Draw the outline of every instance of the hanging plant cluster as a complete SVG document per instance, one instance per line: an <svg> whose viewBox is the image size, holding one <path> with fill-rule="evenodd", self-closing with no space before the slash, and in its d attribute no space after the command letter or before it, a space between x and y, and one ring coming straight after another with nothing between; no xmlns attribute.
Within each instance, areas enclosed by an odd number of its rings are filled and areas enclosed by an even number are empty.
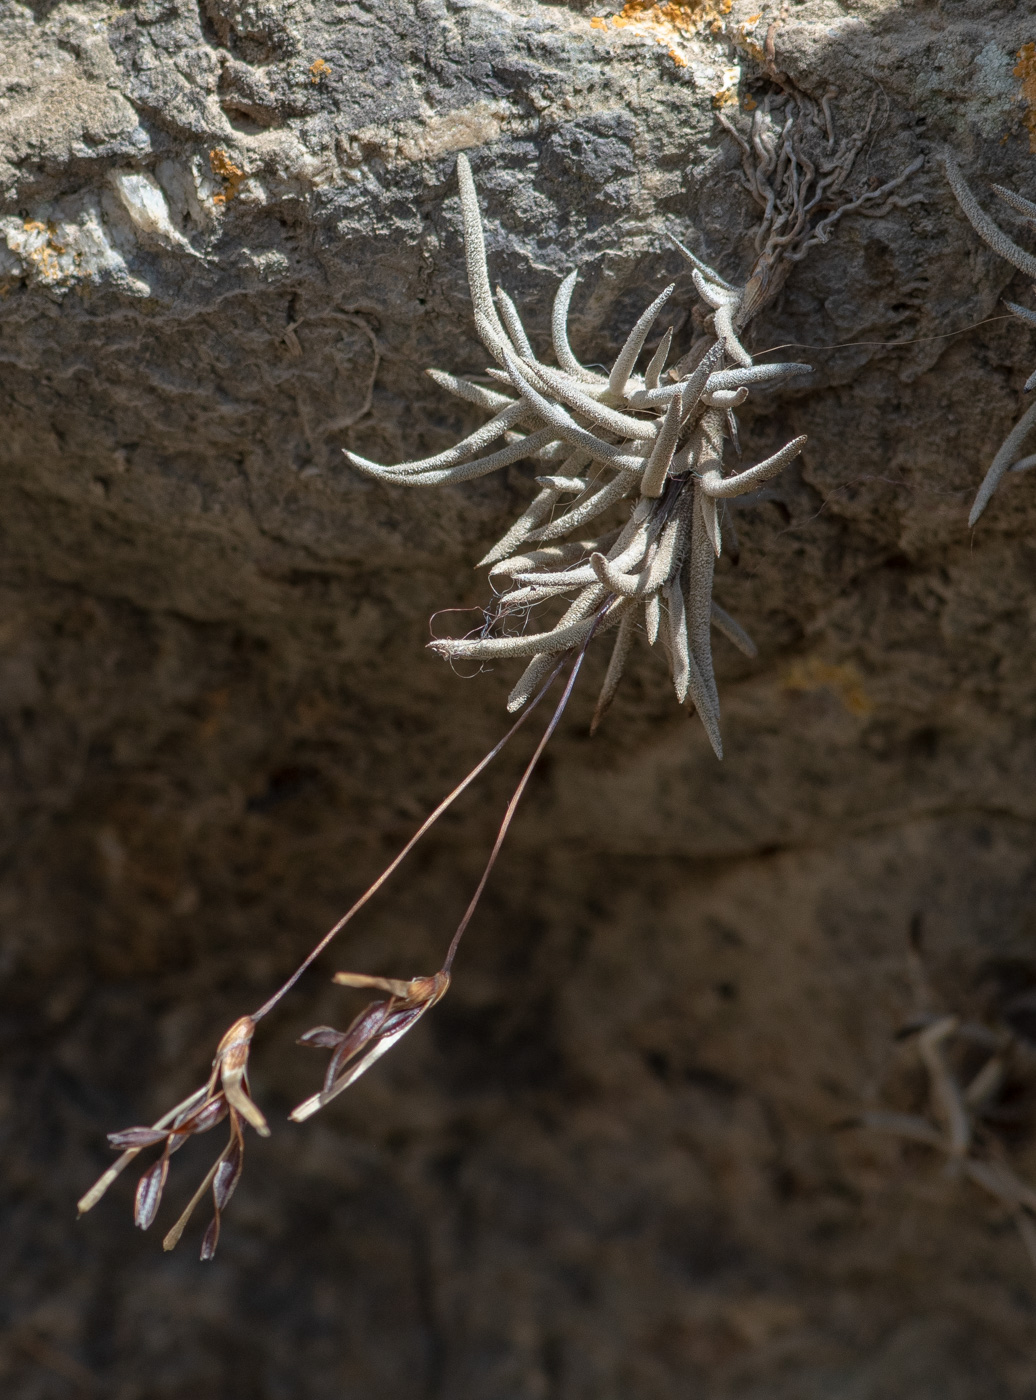
<svg viewBox="0 0 1036 1400"><path fill-rule="evenodd" d="M690 263L699 303L692 319L698 332L685 354L671 362L673 330L665 332L641 371L638 367L652 328L675 289L667 286L637 320L607 374L581 364L572 349L566 327L578 273L569 273L558 290L550 326L554 365L537 356L516 307L503 290L491 290L479 204L468 160L457 160L467 264L476 329L493 362L483 382L429 370L439 386L491 414L487 422L452 448L422 460L386 467L348 453L352 465L369 478L398 485L433 486L466 482L527 459L538 463L537 494L482 561L496 590L479 636L431 643L448 659L522 659L526 666L510 694L513 727L435 809L384 871L259 1009L235 1021L219 1043L207 1082L155 1122L108 1135L120 1156L78 1203L81 1212L89 1211L144 1150L159 1149L135 1192L135 1222L145 1230L156 1219L173 1155L187 1141L228 1120L230 1138L163 1243L171 1250L206 1193L212 1193L213 1217L202 1239L202 1258L215 1252L223 1212L241 1176L246 1124L262 1136L270 1130L249 1089L248 1064L256 1028L391 876L434 823L501 752L567 668L562 692L513 793L478 884L436 973L407 980L339 972L337 984L375 994L344 1030L314 1026L299 1043L331 1053L321 1089L296 1107L291 1119L305 1121L350 1086L448 992L455 957L532 773L561 719L593 637L614 630L614 645L593 721L597 726L615 694L637 631L664 649L677 698L694 704L718 758L722 750L710 631L715 628L749 656L756 651L746 632L713 598L715 561L734 534L728 506L779 475L803 450L801 435L753 466L741 466L737 412L752 392L785 384L811 369L801 363L755 363L743 342L745 329L809 249L825 242L846 213L881 215L922 198L894 193L921 164L918 159L894 180L853 197L843 190L871 124L842 143L835 140L830 107L784 85L757 104L745 131L720 118L741 147L744 185L761 210L751 273L740 286L729 282L673 239ZM549 608L562 609L546 626L529 620Z"/></svg>
<svg viewBox="0 0 1036 1400"><path fill-rule="evenodd" d="M431 370L435 383L493 414L487 423L452 448L425 459L386 468L349 452L351 464L368 477L412 487L464 482L531 458L541 467L537 493L526 510L482 560L493 582L508 581L494 599L479 637L432 642L433 649L452 659L524 658L527 664L508 700L511 712L526 704L563 653L612 628L618 630L594 719L595 728L615 693L638 625L652 645L662 640L678 701L692 700L718 757L722 753L710 631L713 625L750 656L756 649L745 631L713 599L714 565L723 547L725 503L773 478L800 453L806 438L798 437L754 467L730 473L724 466L724 446L738 443L736 412L755 386L770 386L811 370L808 364L755 364L737 337L745 322L745 295L691 255L696 289L709 311L704 331L684 357L666 369L673 333L668 330L641 374L635 371L646 340L676 284L668 285L636 321L607 376L588 369L573 354L566 327L576 272L560 283L551 318L555 367L537 357L512 299L500 288L492 298L477 194L467 159L461 154L458 164L468 274L478 335L497 365L488 372L499 389ZM528 630L529 612L560 598L568 605L551 627ZM485 449L503 438L505 445L485 455Z"/></svg>

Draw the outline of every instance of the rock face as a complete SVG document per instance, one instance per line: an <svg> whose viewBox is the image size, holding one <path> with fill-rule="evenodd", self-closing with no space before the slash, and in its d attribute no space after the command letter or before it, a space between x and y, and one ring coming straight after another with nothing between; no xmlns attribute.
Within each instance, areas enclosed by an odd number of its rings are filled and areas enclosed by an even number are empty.
<svg viewBox="0 0 1036 1400"><path fill-rule="evenodd" d="M1008 1212L925 1149L841 1125L868 1108L923 1109L926 1081L895 1031L919 1012L941 1010L1024 1033L1034 954L1036 482L1009 476L972 537L966 510L993 452L1020 411L1033 338L1000 304L1032 293L962 219L937 160L950 145L984 205L993 179L1032 197L1033 17L1009 0L679 5L610 24L606 7L484 0L12 3L0 11L0 311L4 993L5 1393L21 1397L440 1397L455 1400L1027 1396L1036 1384L1031 1341L1036 1282ZM579 263L575 341L587 361L613 355L641 306L674 274L678 342L694 295L669 229L732 278L748 269L756 214L718 110L743 123L777 73L829 107L840 134L875 123L853 178L863 192L927 156L910 189L927 200L875 220L847 216L754 325L754 349L791 343L816 374L741 422L747 458L805 431L802 461L739 511L740 563L723 563L716 591L760 643L755 662L717 646L727 759L720 767L645 646L600 736L585 736L600 656L539 773L440 1007L364 1081L304 1128L283 1122L323 1069L293 1038L318 1021L346 1025L359 1004L326 979L335 966L405 977L433 971L473 886L521 758L509 752L259 1036L251 1074L274 1137L253 1141L214 1264L197 1263L195 1233L171 1257L130 1229L128 1178L76 1228L72 1203L108 1161L104 1132L156 1117L203 1079L222 1030L269 991L502 730L513 666L464 678L424 651L429 614L484 598L472 564L529 497L531 468L442 491L394 491L351 474L342 447L388 462L441 448L473 424L420 371L481 371L464 276L453 160L468 150L486 211L491 268L544 339L556 281ZM1036 1180L1028 1078L1019 1074L990 1150ZM189 1146L174 1162L167 1226L212 1157Z"/></svg>

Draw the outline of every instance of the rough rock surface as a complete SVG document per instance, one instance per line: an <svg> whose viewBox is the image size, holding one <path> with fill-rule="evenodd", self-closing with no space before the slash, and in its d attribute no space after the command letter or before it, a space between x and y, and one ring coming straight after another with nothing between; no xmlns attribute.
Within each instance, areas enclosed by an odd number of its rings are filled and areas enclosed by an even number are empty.
<svg viewBox="0 0 1036 1400"><path fill-rule="evenodd" d="M836 1126L864 1107L911 1105L894 1032L919 1008L908 933L919 926L934 1001L993 1024L1035 983L1036 482L1009 477L971 537L966 506L1020 406L1033 338L998 302L1032 291L978 241L948 192L936 155L948 142L986 205L992 177L1034 198L1025 56L1036 22L1015 0L736 2L692 40L643 24L591 24L610 9L527 0L147 0L7 3L0 8L0 445L3 950L3 1393L19 1397L527 1400L822 1400L997 1400L1036 1392L1036 1281L1006 1212L922 1150ZM761 644L755 663L718 649L727 759L719 766L645 647L601 735L587 739L588 684L535 782L442 1005L354 1091L302 1129L283 1121L319 1074L295 1034L356 1009L325 977L335 966L405 976L433 970L476 877L519 758L510 754L259 1038L252 1078L276 1131L249 1153L214 1264L196 1261L197 1231L170 1257L129 1226L130 1179L76 1227L72 1202L108 1160L104 1131L155 1117L198 1081L226 1024L259 1001L502 729L510 668L464 679L423 650L429 613L483 597L472 563L529 494L529 468L445 492L396 492L349 474L342 446L386 461L447 445L467 422L419 371L480 369L463 274L453 153L469 150L487 214L491 265L542 335L556 280L578 261L576 344L603 360L665 277L679 273L678 324L692 295L670 228L732 277L748 267L754 211L715 109L760 96L767 33L777 67L854 130L880 105L858 176L883 182L921 153L923 205L841 224L754 327L756 347L794 342L817 374L742 424L748 455L808 432L802 463L740 514L741 563L723 565L716 590ZM1027 1084L1019 1082L1005 1154L1036 1180ZM175 1162L167 1224L210 1158L190 1147Z"/></svg>

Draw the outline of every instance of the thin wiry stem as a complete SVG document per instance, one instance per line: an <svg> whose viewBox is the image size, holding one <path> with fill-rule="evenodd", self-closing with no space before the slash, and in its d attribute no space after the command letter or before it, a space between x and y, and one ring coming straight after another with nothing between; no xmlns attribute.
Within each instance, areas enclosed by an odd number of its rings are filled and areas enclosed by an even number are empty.
<svg viewBox="0 0 1036 1400"><path fill-rule="evenodd" d="M535 769L566 708L585 655L585 644L576 656L560 700L523 773L507 807L477 887L452 938L441 968L431 976L404 981L353 973L338 973L334 979L339 984L389 994L370 1003L343 1033L326 1026L316 1027L301 1036L299 1043L333 1050L322 1090L297 1106L290 1115L292 1122L304 1122L352 1085L444 996L451 983L452 968L460 943L479 903L518 806Z"/></svg>
<svg viewBox="0 0 1036 1400"><path fill-rule="evenodd" d="M588 636L576 656L563 692L553 715L524 771L506 810L491 852L478 885L453 936L443 963L443 972L450 972L464 934L475 912L497 859L518 806L535 769L566 708L583 662L590 637Z"/></svg>
<svg viewBox="0 0 1036 1400"><path fill-rule="evenodd" d="M250 1017L253 1022L257 1022L267 1015L289 992L308 969L355 916L383 886L423 837L453 803L493 761L522 726L550 688L561 669L560 662L549 678L541 687L528 708L497 743L450 792L429 815L385 869L323 937L276 992Z"/></svg>
<svg viewBox="0 0 1036 1400"><path fill-rule="evenodd" d="M135 1221L146 1230L155 1218L167 1180L170 1156L192 1137L206 1132L229 1116L230 1138L162 1243L165 1250L174 1249L202 1198L211 1190L214 1214L202 1240L201 1259L210 1260L216 1251L222 1213L235 1189L243 1167L245 1122L262 1136L270 1135L266 1120L251 1096L248 1081L248 1058L257 1023L272 1011L319 956L388 879L431 826L494 759L543 698L564 666L557 662L529 706L494 747L432 812L395 858L254 1015L239 1018L221 1039L208 1082L148 1127L136 1127L109 1135L111 1146L124 1149L117 1160L79 1201L80 1215L93 1208L126 1167L147 1147L163 1145L162 1153L139 1181L135 1201ZM520 800L535 767L564 712L585 654L585 644L572 666L563 695L511 799L478 888L452 940L444 967L431 977L404 982L340 973L336 980L352 986L372 986L390 991L389 1001L375 1004L361 1026L342 1036L326 1032L338 1046L323 1092L300 1105L290 1117L301 1122L347 1088L445 994L458 944L476 908ZM321 1027L303 1042L328 1044Z"/></svg>

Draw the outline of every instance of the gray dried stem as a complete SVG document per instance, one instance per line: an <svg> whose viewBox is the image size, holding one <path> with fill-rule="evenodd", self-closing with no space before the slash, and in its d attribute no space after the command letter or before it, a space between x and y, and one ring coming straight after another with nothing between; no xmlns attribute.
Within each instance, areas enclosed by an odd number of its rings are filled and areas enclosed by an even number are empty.
<svg viewBox="0 0 1036 1400"><path fill-rule="evenodd" d="M933 1014L922 1017L905 1030L903 1040L916 1054L927 1076L929 1096L928 1114L911 1114L879 1110L864 1112L852 1124L901 1138L943 1154L949 1174L966 1177L1001 1204L1012 1218L1035 1269L1036 1265L1036 1192L1007 1165L1001 1146L991 1129L1008 1075L1020 1058L1020 1046L1010 1031L999 1031L981 1024L963 1021L956 1015ZM953 1053L965 1047L983 1052L986 1058L963 1080Z"/></svg>
<svg viewBox="0 0 1036 1400"><path fill-rule="evenodd" d="M850 214L876 218L925 200L921 193L905 197L896 193L924 164L924 156L918 157L898 175L882 185L852 195L845 190L861 151L872 132L879 99L875 96L863 127L844 139L837 136L830 96L818 103L807 94L792 88L785 77L777 75L783 91L765 94L743 129L721 112L717 117L742 149L743 184L762 212L755 236L756 261L746 283L742 314L750 318L775 296L793 266L816 247L827 243L841 219Z"/></svg>

